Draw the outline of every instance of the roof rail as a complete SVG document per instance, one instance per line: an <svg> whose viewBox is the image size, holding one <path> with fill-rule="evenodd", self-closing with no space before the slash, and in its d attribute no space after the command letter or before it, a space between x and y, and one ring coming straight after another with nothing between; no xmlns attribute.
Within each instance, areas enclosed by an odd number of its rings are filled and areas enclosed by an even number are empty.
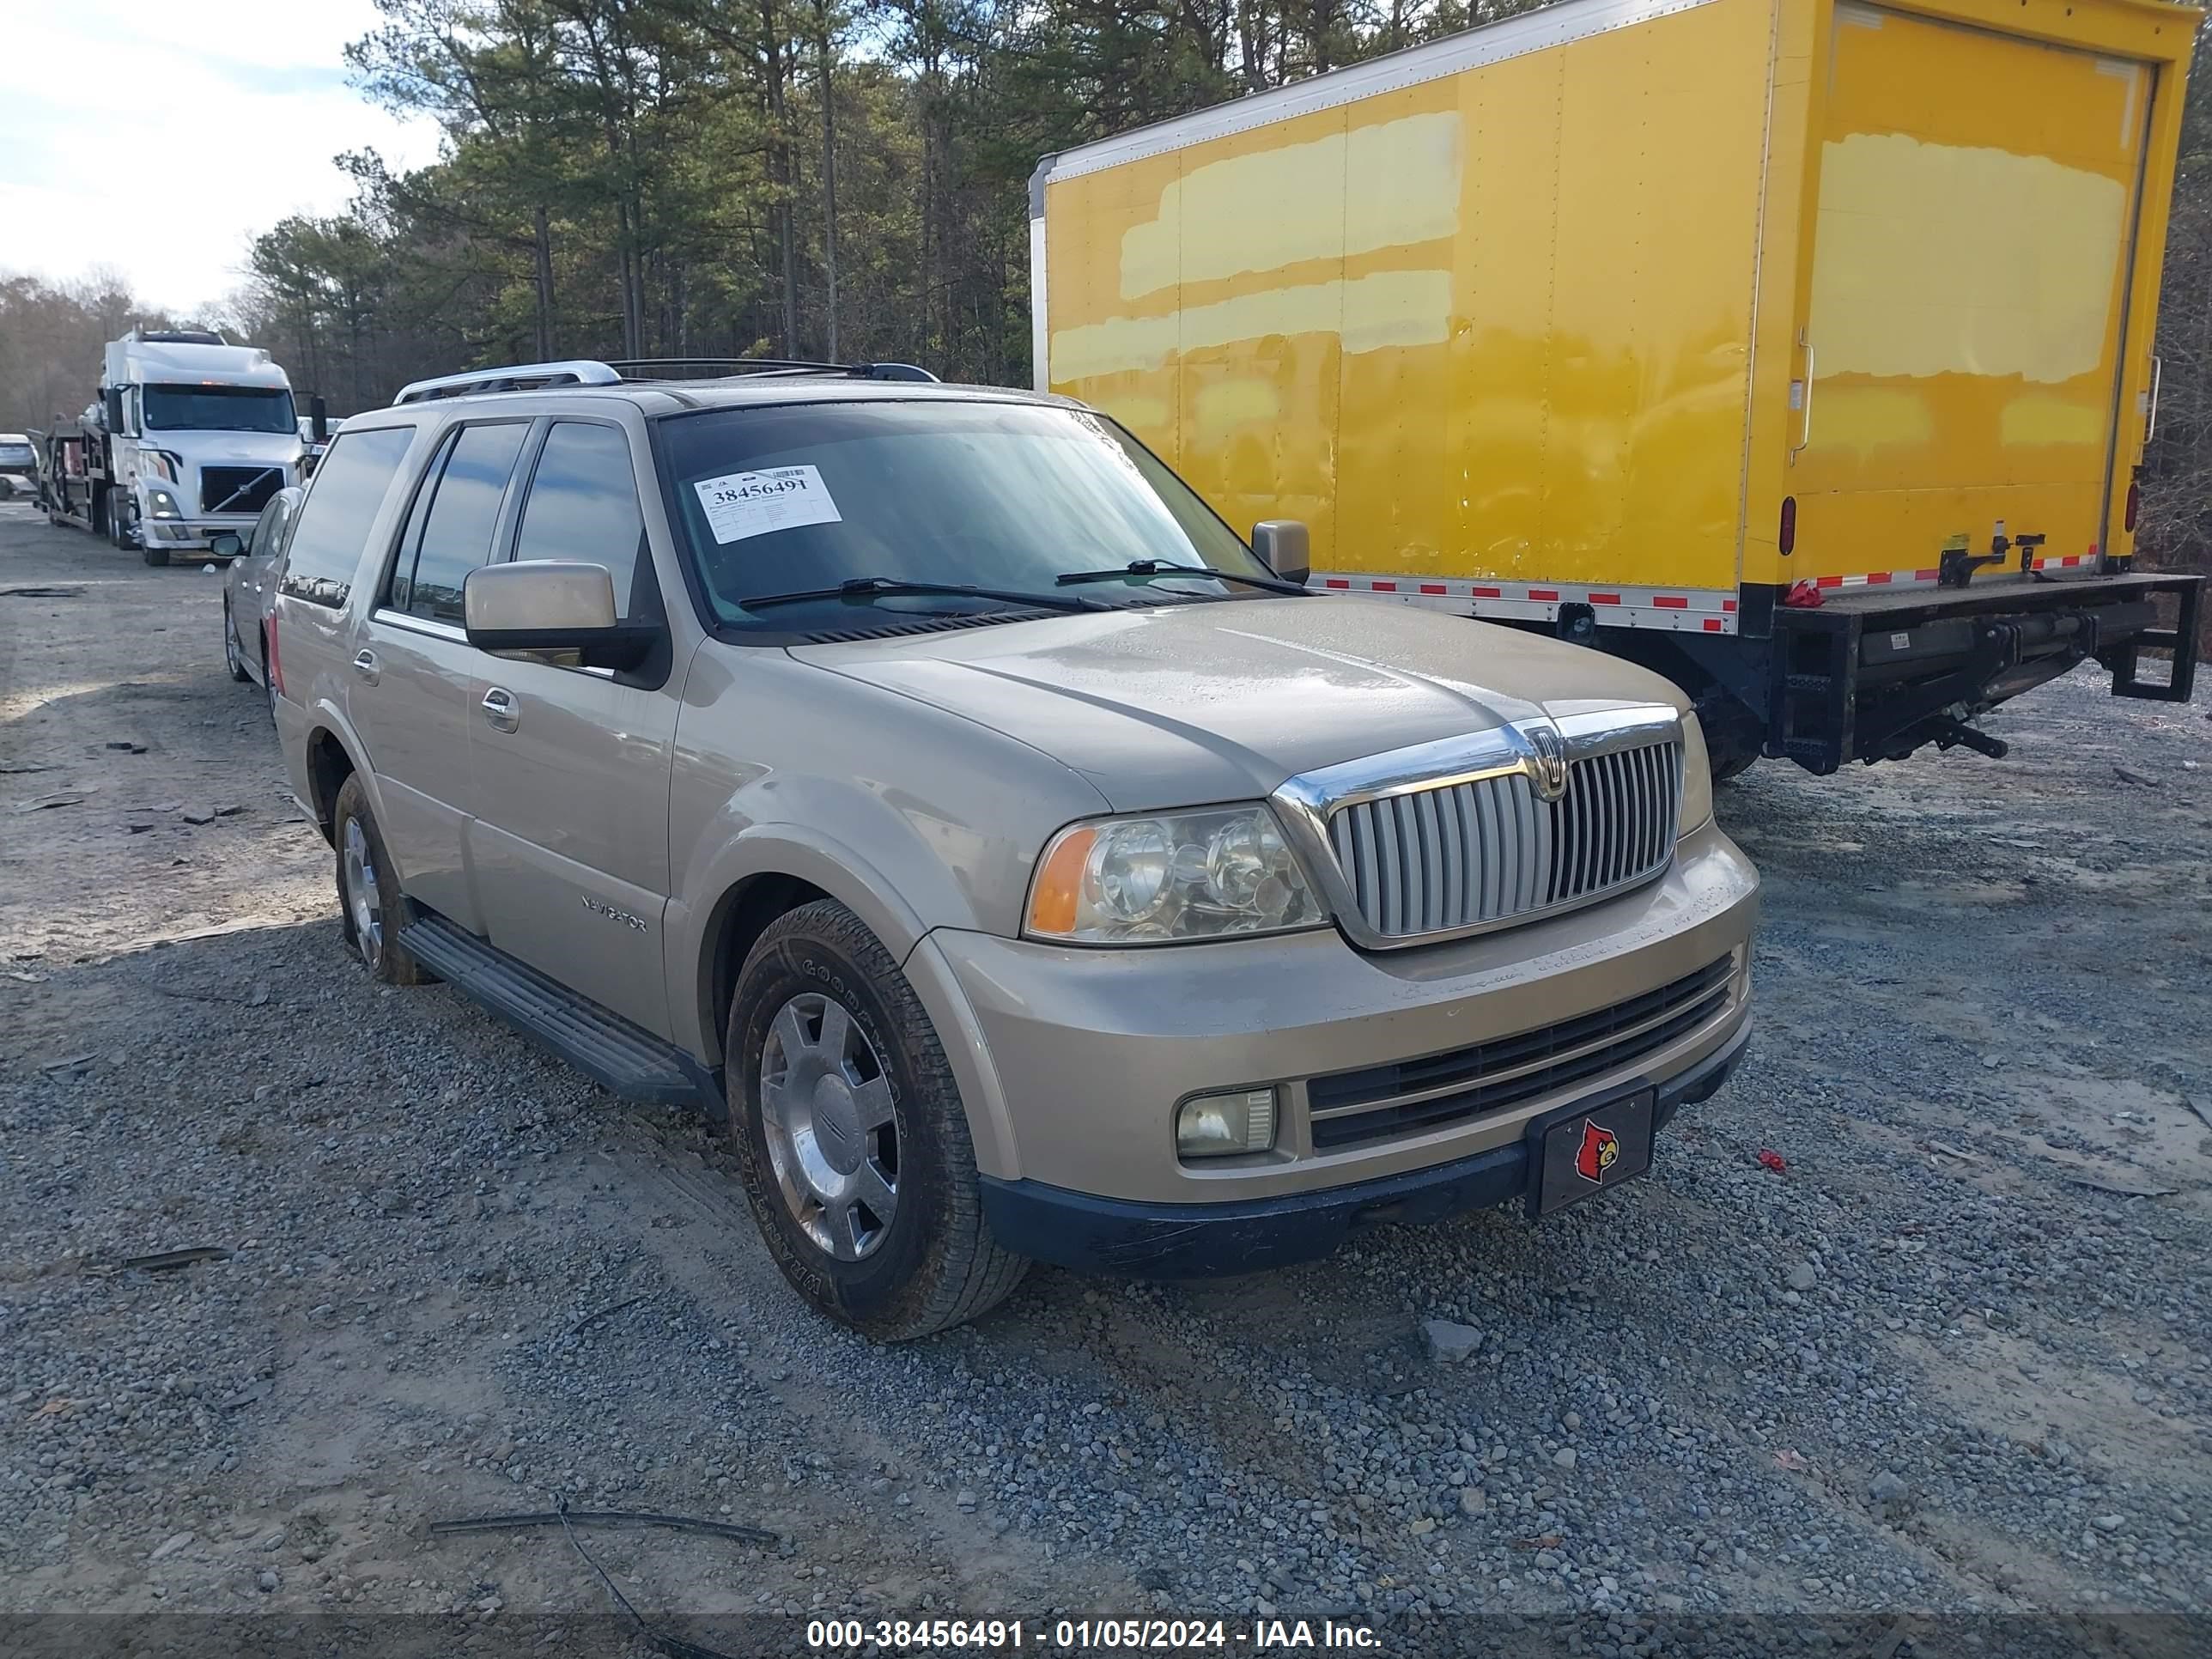
<svg viewBox="0 0 2212 1659"><path fill-rule="evenodd" d="M825 374L878 380L935 382L939 378L924 368L904 363L843 363L822 361L740 356L737 357L693 357L610 360L609 366L630 380L701 379L749 374Z"/></svg>
<svg viewBox="0 0 2212 1659"><path fill-rule="evenodd" d="M939 377L916 365L891 362L847 363L751 357L681 357L610 361L582 360L484 368L410 383L392 400L395 405L477 393L568 386L606 386L627 382L706 380L750 374L775 375L830 374L878 380L935 382Z"/></svg>
<svg viewBox="0 0 2212 1659"><path fill-rule="evenodd" d="M623 377L608 365L591 359L477 369L413 382L403 387L393 401L394 406L451 397L500 391L532 390L564 385L602 386L619 383Z"/></svg>

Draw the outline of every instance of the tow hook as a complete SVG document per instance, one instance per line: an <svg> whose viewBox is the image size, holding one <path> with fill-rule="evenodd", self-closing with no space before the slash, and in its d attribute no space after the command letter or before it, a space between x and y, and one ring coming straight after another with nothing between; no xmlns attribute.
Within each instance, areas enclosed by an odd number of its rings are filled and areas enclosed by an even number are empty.
<svg viewBox="0 0 2212 1659"><path fill-rule="evenodd" d="M1954 745L1963 745L1992 759L2004 759L2009 753L2009 744L1956 719L1947 719L1937 727L1935 739L1940 750L1947 750Z"/></svg>

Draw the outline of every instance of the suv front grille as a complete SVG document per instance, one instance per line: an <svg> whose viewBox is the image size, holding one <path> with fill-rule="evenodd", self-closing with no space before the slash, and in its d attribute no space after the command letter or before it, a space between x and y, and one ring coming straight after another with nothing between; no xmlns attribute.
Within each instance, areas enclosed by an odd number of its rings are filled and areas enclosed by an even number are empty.
<svg viewBox="0 0 2212 1659"><path fill-rule="evenodd" d="M1732 954L1652 992L1555 1024L1421 1059L1314 1078L1307 1084L1312 1145L1319 1152L1437 1127L1502 1110L1628 1065L1664 1047L1719 1014L1727 1005L1734 966Z"/></svg>
<svg viewBox="0 0 2212 1659"><path fill-rule="evenodd" d="M1527 774L1516 772L1394 794L1341 807L1328 820L1329 843L1364 923L1383 939L1407 940L1509 920L1597 897L1652 875L1666 865L1674 843L1682 782L1682 750L1672 738L1574 760L1560 799L1540 801Z"/></svg>
<svg viewBox="0 0 2212 1659"><path fill-rule="evenodd" d="M201 470L201 512L232 514L258 514L284 482L281 466L206 466Z"/></svg>

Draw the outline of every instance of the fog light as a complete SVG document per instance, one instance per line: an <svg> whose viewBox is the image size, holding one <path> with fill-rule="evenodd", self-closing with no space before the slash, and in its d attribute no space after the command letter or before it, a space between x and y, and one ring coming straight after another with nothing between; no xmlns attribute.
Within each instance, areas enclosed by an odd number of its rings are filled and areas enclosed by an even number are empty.
<svg viewBox="0 0 2212 1659"><path fill-rule="evenodd" d="M1276 1109L1275 1090L1269 1087L1194 1097L1182 1103L1176 1114L1176 1139L1179 1155L1190 1158L1217 1157L1262 1152L1273 1146L1275 1134Z"/></svg>

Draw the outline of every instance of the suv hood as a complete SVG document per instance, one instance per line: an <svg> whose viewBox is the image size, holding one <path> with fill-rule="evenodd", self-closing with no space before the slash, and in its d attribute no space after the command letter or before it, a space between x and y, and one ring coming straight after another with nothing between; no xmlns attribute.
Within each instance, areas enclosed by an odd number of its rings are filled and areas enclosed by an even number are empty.
<svg viewBox="0 0 2212 1659"><path fill-rule="evenodd" d="M1024 742L1080 773L1118 810L1146 811L1266 796L1291 775L1403 746L1483 731L1544 713L1559 715L1638 702L1686 707L1682 694L1658 676L1595 651L1536 635L1383 600L1290 598L1176 604L1101 614L1073 614L954 631L790 647L799 660L929 703Z"/></svg>

